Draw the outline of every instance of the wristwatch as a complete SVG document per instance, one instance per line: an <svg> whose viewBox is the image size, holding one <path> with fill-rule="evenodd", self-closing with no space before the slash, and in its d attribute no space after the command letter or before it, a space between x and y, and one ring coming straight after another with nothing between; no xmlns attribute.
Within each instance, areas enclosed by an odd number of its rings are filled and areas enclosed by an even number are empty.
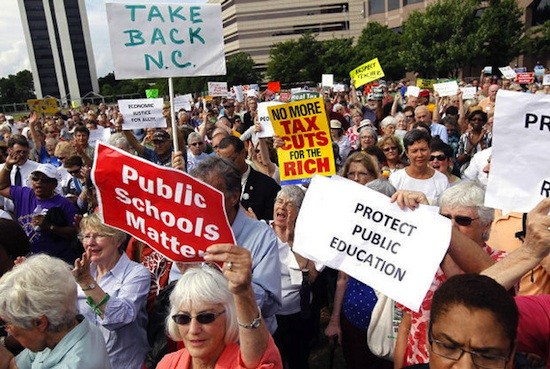
<svg viewBox="0 0 550 369"><path fill-rule="evenodd" d="M82 291L88 291L93 289L97 287L97 285L93 282L89 284L84 287L81 287Z"/></svg>
<svg viewBox="0 0 550 369"><path fill-rule="evenodd" d="M244 324L238 321L237 322L240 327L247 329L255 329L259 327L261 323L262 319L262 316L260 308L258 308L258 317L253 320L252 321L252 322L248 324Z"/></svg>

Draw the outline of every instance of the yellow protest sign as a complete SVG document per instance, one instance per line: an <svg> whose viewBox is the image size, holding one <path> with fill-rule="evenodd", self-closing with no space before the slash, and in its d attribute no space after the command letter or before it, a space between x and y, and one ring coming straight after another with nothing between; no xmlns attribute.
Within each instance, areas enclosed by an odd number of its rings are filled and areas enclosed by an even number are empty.
<svg viewBox="0 0 550 369"><path fill-rule="evenodd" d="M384 76L384 73L380 64L378 58L374 58L351 71L350 76L354 81L354 85L356 88L361 86L365 84L380 78Z"/></svg>
<svg viewBox="0 0 550 369"><path fill-rule="evenodd" d="M329 176L335 174L336 170L331 138L324 105L323 98L319 97L312 99L302 100L286 104L277 105L268 107L268 112L274 131L283 141L284 145L278 149L278 154L281 183L282 185L308 183L314 174Z"/></svg>
<svg viewBox="0 0 550 369"><path fill-rule="evenodd" d="M43 99L32 99L26 100L30 110L43 114L47 113L48 114L55 114L60 110L57 99L53 98L47 98Z"/></svg>
<svg viewBox="0 0 550 369"><path fill-rule="evenodd" d="M438 82L436 79L431 79L417 78L416 81L416 86L420 88L421 89L428 89L433 91L433 85Z"/></svg>

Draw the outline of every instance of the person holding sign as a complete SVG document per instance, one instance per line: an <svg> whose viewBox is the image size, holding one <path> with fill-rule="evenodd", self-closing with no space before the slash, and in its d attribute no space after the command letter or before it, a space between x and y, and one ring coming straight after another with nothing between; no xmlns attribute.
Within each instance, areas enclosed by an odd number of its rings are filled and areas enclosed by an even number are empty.
<svg viewBox="0 0 550 369"><path fill-rule="evenodd" d="M184 343L185 348L165 356L158 364L157 369L216 368L264 368L283 369L280 355L262 317L262 313L256 302L252 285L252 259L249 251L236 245L219 244L208 247L205 261L223 263L222 273L214 266L205 265L188 268L177 283L170 297L170 310L167 322L167 330L171 338Z"/></svg>

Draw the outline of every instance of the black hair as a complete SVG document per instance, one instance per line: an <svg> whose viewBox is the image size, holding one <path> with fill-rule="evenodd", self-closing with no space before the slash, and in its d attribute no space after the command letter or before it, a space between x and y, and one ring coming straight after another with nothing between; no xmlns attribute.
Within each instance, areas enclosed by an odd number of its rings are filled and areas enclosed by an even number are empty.
<svg viewBox="0 0 550 369"><path fill-rule="evenodd" d="M430 128L426 125L422 123L415 123L415 124L415 128L410 131L407 132L403 138L403 144L406 153L408 151L408 147L416 142L421 141L425 141L429 146L431 141L431 135L427 132L430 132ZM416 128L416 127L420 126L424 127L427 131L420 129Z"/></svg>
<svg viewBox="0 0 550 369"><path fill-rule="evenodd" d="M235 150L235 152L241 152L245 149L244 142L238 138L232 135L223 138L218 145L218 149L224 149L232 145Z"/></svg>
<svg viewBox="0 0 550 369"><path fill-rule="evenodd" d="M430 144L430 148L431 152L440 151L442 151L447 158L451 158L452 159L454 154L453 149L452 147L444 142L438 137L437 139L433 139L431 143Z"/></svg>

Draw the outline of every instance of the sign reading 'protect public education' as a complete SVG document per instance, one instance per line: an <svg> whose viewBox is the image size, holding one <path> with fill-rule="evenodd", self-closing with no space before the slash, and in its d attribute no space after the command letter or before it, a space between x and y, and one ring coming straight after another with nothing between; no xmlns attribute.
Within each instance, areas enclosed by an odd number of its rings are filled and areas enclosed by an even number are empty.
<svg viewBox="0 0 550 369"><path fill-rule="evenodd" d="M319 97L314 99L302 100L290 103L268 107L269 117L276 135L280 137L284 143L278 150L278 154L281 184L293 184L308 183L314 174L329 176L335 174L336 170L331 138L325 111L323 99Z"/></svg>
<svg viewBox="0 0 550 369"><path fill-rule="evenodd" d="M92 178L97 188L100 211L106 224L124 231L144 242L171 260L185 262L203 261L204 252L207 247L216 243L236 243L226 215L223 197L221 192L181 171L156 165L118 149L99 143L96 148L95 160L92 171Z"/></svg>
<svg viewBox="0 0 550 369"><path fill-rule="evenodd" d="M223 46L223 38L221 8L220 4L142 4L138 3L129 4L117 3L106 3L111 48L115 70L116 79L214 75L226 75L225 57Z"/></svg>

